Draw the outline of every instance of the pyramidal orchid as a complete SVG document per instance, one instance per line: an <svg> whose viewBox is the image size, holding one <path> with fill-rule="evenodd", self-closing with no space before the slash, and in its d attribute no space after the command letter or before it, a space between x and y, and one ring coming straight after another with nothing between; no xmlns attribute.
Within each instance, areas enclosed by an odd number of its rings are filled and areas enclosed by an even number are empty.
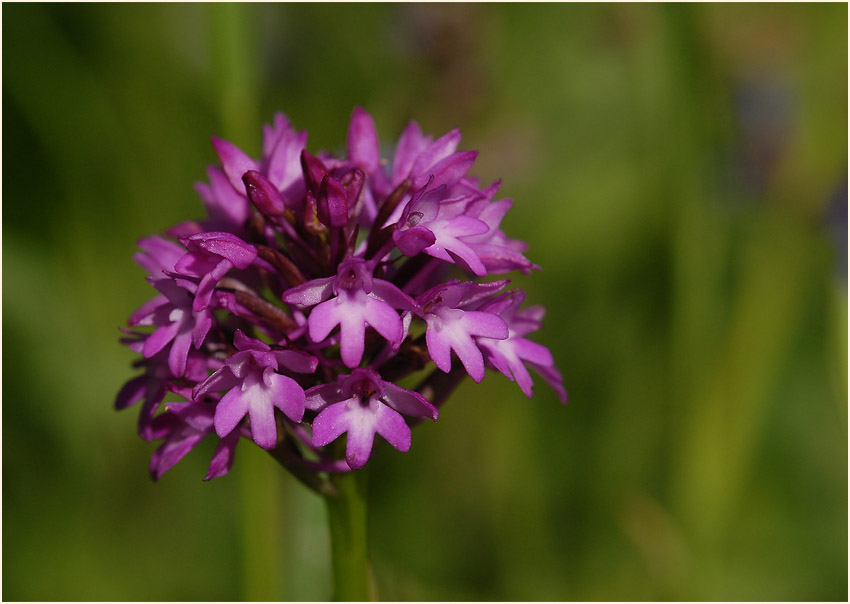
<svg viewBox="0 0 850 604"><path fill-rule="evenodd" d="M391 157L383 157L373 118L359 106L352 113L342 157L323 151L307 152L307 132L297 132L282 113L263 129L261 157L253 158L230 142L213 137L213 148L220 162L207 170L208 181L196 185L207 216L140 240L136 258L157 294L132 314L122 342L140 356L135 366L142 371L120 389L114 405L121 410L142 401L138 431L145 440L163 441L150 459L150 475L156 480L205 439L217 440L205 480L225 475L232 467L237 443L245 439L268 451L301 481L324 495L335 496L338 477L360 470L374 454L379 437L401 452L411 447L411 427L425 419L438 420L439 408L465 375L480 383L490 368L515 382L528 397L532 396L531 368L566 402L562 378L547 348L527 338L541 327L542 307L521 308L526 293L508 289L507 272L527 273L538 268L525 257L526 243L509 238L500 226L513 200L496 198L500 182L483 187L469 174L478 152L458 150L462 135L455 129L434 140L412 122L402 132Z"/></svg>

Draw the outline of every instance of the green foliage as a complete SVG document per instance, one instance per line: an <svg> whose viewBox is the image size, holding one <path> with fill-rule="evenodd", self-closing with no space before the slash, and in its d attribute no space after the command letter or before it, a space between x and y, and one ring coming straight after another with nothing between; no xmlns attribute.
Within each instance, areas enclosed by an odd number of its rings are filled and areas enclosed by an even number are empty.
<svg viewBox="0 0 850 604"><path fill-rule="evenodd" d="M3 597L8 600L137 600L328 599L330 558L323 505L265 456L242 445L230 476L202 484L212 443L207 443L153 485L145 472L152 446L135 438L135 411L116 414L110 406L134 356L117 344L118 327L152 292L131 259L135 240L203 212L192 186L214 160L208 137L221 134L256 154L260 124L280 109L311 135L308 148L341 147L351 108L360 103L374 114L383 142L390 145L411 117L435 135L460 126L464 149L480 149L475 171L484 179L503 178L502 195L516 200L503 228L531 244L528 256L544 270L520 283L549 313L539 340L552 350L571 396L564 408L540 379L532 401L499 374L462 386L434 424L417 428L409 454L381 449L370 464L370 539L379 597L404 600L847 600L847 277L835 270L837 251L824 222L827 202L847 179L847 6L839 4L675 5L353 5L8 4L3 7Z"/></svg>

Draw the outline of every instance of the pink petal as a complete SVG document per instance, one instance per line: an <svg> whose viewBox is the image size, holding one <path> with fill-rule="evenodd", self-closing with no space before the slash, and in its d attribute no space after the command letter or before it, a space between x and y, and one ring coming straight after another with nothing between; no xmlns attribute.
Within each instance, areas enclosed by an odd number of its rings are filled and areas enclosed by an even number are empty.
<svg viewBox="0 0 850 604"><path fill-rule="evenodd" d="M220 440L214 452L209 465L207 474L204 480L208 481L212 479L226 475L230 470L233 464L235 456L235 448L239 441L239 431L235 430Z"/></svg>
<svg viewBox="0 0 850 604"><path fill-rule="evenodd" d="M416 159L430 142L430 139L423 136L420 128L416 122L411 121L403 131L398 141L393 162L392 183L394 187L399 185L410 173Z"/></svg>
<svg viewBox="0 0 850 604"><path fill-rule="evenodd" d="M231 367L225 366L217 370L193 389L192 400L198 401L211 392L218 392L231 389L242 381L233 374Z"/></svg>
<svg viewBox="0 0 850 604"><path fill-rule="evenodd" d="M387 304L369 296L365 306L363 318L370 325L382 336L388 341L394 345L400 343L403 330L401 320L397 312Z"/></svg>
<svg viewBox="0 0 850 604"><path fill-rule="evenodd" d="M249 406L249 397L245 395L240 387L236 386L231 389L221 398L216 407L214 418L214 424L216 432L219 437L223 437L231 432L247 413Z"/></svg>
<svg viewBox="0 0 850 604"><path fill-rule="evenodd" d="M343 308L341 304L338 309L341 329L340 340L340 355L345 365L350 368L356 367L360 363L365 347L365 315L368 307ZM399 329L400 331L400 320L396 314Z"/></svg>
<svg viewBox="0 0 850 604"><path fill-rule="evenodd" d="M282 137L269 160L267 171L268 177L278 189L294 199L299 199L303 192L302 170L300 156L306 144L308 134L305 130L297 134L293 133Z"/></svg>
<svg viewBox="0 0 850 604"><path fill-rule="evenodd" d="M270 155L284 134L291 131L291 125L286 115L281 112L277 112L273 115L272 124L264 124L262 127L263 138L262 149L263 156L266 157Z"/></svg>
<svg viewBox="0 0 850 604"><path fill-rule="evenodd" d="M274 390L268 388L254 373L246 379L242 395L246 399L252 437L256 444L266 450L274 448L277 442L277 428L274 416L274 406L272 400L275 394Z"/></svg>
<svg viewBox="0 0 850 604"><path fill-rule="evenodd" d="M342 319L338 306L338 297L321 303L313 309L308 318L309 336L315 342L320 342L325 339Z"/></svg>
<svg viewBox="0 0 850 604"><path fill-rule="evenodd" d="M170 302L164 295L159 295L144 304L136 311L132 314L128 320L128 324L132 326L145 325L153 325L153 313L160 307Z"/></svg>
<svg viewBox="0 0 850 604"><path fill-rule="evenodd" d="M141 239L136 243L144 252L134 254L134 259L152 276L157 277L161 277L164 270L171 271L174 269L174 265L185 252L180 246L157 235L153 235Z"/></svg>
<svg viewBox="0 0 850 604"><path fill-rule="evenodd" d="M226 175L217 167L210 167L207 171L210 182L209 186L199 183L195 187L202 198L213 223L223 225L234 225L241 228L250 215L250 205L246 197L235 190Z"/></svg>
<svg viewBox="0 0 850 604"><path fill-rule="evenodd" d="M509 332L508 327L504 320L498 316L489 312L479 311L466 311L460 320L466 332L471 335L501 340L508 338Z"/></svg>
<svg viewBox="0 0 850 604"><path fill-rule="evenodd" d="M320 303L328 299L333 293L333 282L336 277L326 277L312 280L290 289L285 292L282 296L282 300L288 304L296 304L300 306L312 306Z"/></svg>
<svg viewBox="0 0 850 604"><path fill-rule="evenodd" d="M412 169L413 174L421 174L441 160L451 154L454 153L461 139L461 135L459 129L455 128L435 141L425 150L419 155Z"/></svg>
<svg viewBox="0 0 850 604"><path fill-rule="evenodd" d="M192 333L192 341L194 348L199 349L201 346L213 324L212 315L209 311L205 310L195 314L195 326Z"/></svg>
<svg viewBox="0 0 850 604"><path fill-rule="evenodd" d="M442 247L447 252L448 252L452 262L464 266L473 273L478 276L484 276L488 274L485 266L479 256L471 247L455 239ZM439 258L442 256L432 253L430 249L426 249L425 252L435 257Z"/></svg>
<svg viewBox="0 0 850 604"><path fill-rule="evenodd" d="M299 423L302 421L305 410L306 399L304 390L300 387L296 381L291 378L276 373L272 373L265 378L270 382L269 389L274 406L278 408L290 419L294 422ZM270 368L265 371L270 373Z"/></svg>
<svg viewBox="0 0 850 604"><path fill-rule="evenodd" d="M385 392L384 402L399 412L412 417L429 417L436 422L438 415L438 410L419 393L405 389L390 382L384 382L383 385Z"/></svg>
<svg viewBox="0 0 850 604"><path fill-rule="evenodd" d="M114 405L116 409L123 409L132 405L143 398L150 378L146 373L131 379L123 385L116 397Z"/></svg>
<svg viewBox="0 0 850 604"><path fill-rule="evenodd" d="M238 192L244 194L246 193L244 185L242 181L242 177L248 170L258 170L259 167L255 161L233 144L228 141L213 136L212 139L213 146L220 159L224 173L226 174L233 188Z"/></svg>
<svg viewBox="0 0 850 604"><path fill-rule="evenodd" d="M340 383L337 381L331 383L321 384L308 389L305 393L305 407L313 411L318 411L323 408L340 401L343 397L341 390Z"/></svg>
<svg viewBox="0 0 850 604"><path fill-rule="evenodd" d="M143 351L144 358L150 358L159 352L169 343L174 339L180 328L180 322L173 322L166 325L162 326L157 329L146 339Z"/></svg>
<svg viewBox="0 0 850 604"><path fill-rule="evenodd" d="M231 262L223 258L209 273L203 276L195 294L195 298L192 305L192 309L196 312L202 311L208 307L215 289L219 282L233 266Z"/></svg>
<svg viewBox="0 0 850 604"><path fill-rule="evenodd" d="M540 375L555 391L562 403L566 404L568 400L568 395L563 386L563 379L561 373L553 367L540 367L534 366L535 369Z"/></svg>
<svg viewBox="0 0 850 604"><path fill-rule="evenodd" d="M245 351L252 350L256 351L267 352L271 350L270 346L264 342L248 336L240 329L237 329L234 334L234 343L237 349L241 351Z"/></svg>
<svg viewBox="0 0 850 604"><path fill-rule="evenodd" d="M522 391L527 397L531 398L533 393L533 381L525 365L514 355L509 355L507 358L508 363L515 378L517 383Z"/></svg>
<svg viewBox="0 0 850 604"><path fill-rule="evenodd" d="M312 441L315 446L324 446L335 440L341 435L348 430L349 424L349 410L354 405L359 405L357 398L355 397L331 405L327 407L317 415L313 422L312 429Z"/></svg>
<svg viewBox="0 0 850 604"><path fill-rule="evenodd" d="M284 368L297 373L314 373L318 364L318 359L311 355L301 351L287 350L275 351L272 353L278 364L279 368Z"/></svg>
<svg viewBox="0 0 850 604"><path fill-rule="evenodd" d="M220 259L208 255L201 252L191 252L183 255L175 265L175 272L180 274L187 275L192 277L201 278L214 268L219 263Z"/></svg>
<svg viewBox="0 0 850 604"><path fill-rule="evenodd" d="M380 160L378 136L374 122L370 114L360 107L355 107L349 125L346 144L348 156L352 162L369 172L373 172L378 169Z"/></svg>
<svg viewBox="0 0 850 604"><path fill-rule="evenodd" d="M350 468L354 470L362 468L369 459L373 445L378 417L378 409L385 406L376 402L370 402L369 406L365 407L359 403L355 403L357 408L351 410L346 418L348 425L346 447L346 460Z"/></svg>
<svg viewBox="0 0 850 604"><path fill-rule="evenodd" d="M445 333L444 335L439 328L435 328L429 323L426 333L426 342L429 354L438 368L445 372L449 372L451 368L451 348Z"/></svg>
<svg viewBox="0 0 850 604"><path fill-rule="evenodd" d="M398 412L383 404L379 404L377 408L375 427L375 431L380 435L396 449L402 452L408 451L411 445L411 430L402 417Z"/></svg>
<svg viewBox="0 0 850 604"><path fill-rule="evenodd" d="M177 463L205 437L206 433L198 432L186 426L174 433L155 451L151 458L149 467L152 480L159 480L163 474Z"/></svg>
<svg viewBox="0 0 850 604"><path fill-rule="evenodd" d="M436 239L434 233L424 226L415 226L405 230L397 230L393 232L393 240L404 255L410 257L414 256L418 254L435 243Z"/></svg>
<svg viewBox="0 0 850 604"><path fill-rule="evenodd" d="M192 333L184 322L181 326L181 331L175 336L169 353L168 364L171 371L175 377L182 377L186 369L187 359L192 340Z"/></svg>
<svg viewBox="0 0 850 604"><path fill-rule="evenodd" d="M487 353L487 360L501 373L511 381L515 381L513 374L507 360L504 355L499 353L497 347L492 347L482 341L481 346Z"/></svg>
<svg viewBox="0 0 850 604"><path fill-rule="evenodd" d="M198 235L198 247L212 254L218 255L229 261L235 266L240 269L244 269L251 265L257 255L256 248L252 245L229 233L208 233Z"/></svg>
<svg viewBox="0 0 850 604"><path fill-rule="evenodd" d="M482 381L485 374L485 370L482 353L469 336L459 333L452 339L451 346L456 353L470 377L477 383Z"/></svg>
<svg viewBox="0 0 850 604"><path fill-rule="evenodd" d="M465 176L474 163L477 156L477 151L463 152L455 153L443 159L428 170L428 174L435 176L431 186L436 187L442 185L452 185ZM413 184L414 187L423 185L428 180L423 173Z"/></svg>
<svg viewBox="0 0 850 604"><path fill-rule="evenodd" d="M514 348L518 356L524 360L543 366L553 366L554 360L548 348L537 343L523 338L519 338L514 341Z"/></svg>

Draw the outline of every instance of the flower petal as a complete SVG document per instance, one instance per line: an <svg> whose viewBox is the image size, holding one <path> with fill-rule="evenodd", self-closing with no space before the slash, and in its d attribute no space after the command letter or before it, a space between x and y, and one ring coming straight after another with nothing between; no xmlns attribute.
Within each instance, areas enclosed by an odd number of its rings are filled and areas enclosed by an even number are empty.
<svg viewBox="0 0 850 604"><path fill-rule="evenodd" d="M422 132L417 122L411 121L403 131L397 143L393 161L392 182L393 187L398 186L410 173L415 161L420 154L430 143L430 138L423 136Z"/></svg>
<svg viewBox="0 0 850 604"><path fill-rule="evenodd" d="M235 145L223 139L213 136L212 143L215 151L220 158L223 170L235 190L242 194L246 193L244 185L242 181L242 177L248 170L258 170L259 167L256 162Z"/></svg>
<svg viewBox="0 0 850 604"><path fill-rule="evenodd" d="M343 399L341 387L339 380L335 382L317 385L305 391L305 407L313 411L318 411L331 404L334 404Z"/></svg>
<svg viewBox="0 0 850 604"><path fill-rule="evenodd" d="M367 297L367 302L365 306L363 318L370 325L382 336L393 345L399 344L403 333L402 324L401 320L397 312L388 304L372 297Z"/></svg>
<svg viewBox="0 0 850 604"><path fill-rule="evenodd" d="M283 350L281 351L273 351L274 358L277 360L278 368L282 367L296 373L314 373L318 365L318 359L311 355L301 351L289 350Z"/></svg>
<svg viewBox="0 0 850 604"><path fill-rule="evenodd" d="M318 304L330 298L333 293L333 283L336 277L328 277L308 281L300 285L290 289L283 293L282 297L282 301L288 304L294 304L306 307Z"/></svg>
<svg viewBox="0 0 850 604"><path fill-rule="evenodd" d="M476 336L502 340L508 338L509 333L508 326L502 318L492 313L483 311L465 311L460 320L466 333Z"/></svg>
<svg viewBox="0 0 850 604"><path fill-rule="evenodd" d="M405 256L412 257L418 254L435 243L436 238L433 232L424 226L415 226L405 230L397 230L393 232L393 239L399 249Z"/></svg>
<svg viewBox="0 0 850 604"><path fill-rule="evenodd" d="M416 176L426 174L427 170L444 158L455 152L461 139L461 132L456 128L442 136L428 146L424 151L419 154L410 172Z"/></svg>
<svg viewBox="0 0 850 604"><path fill-rule="evenodd" d="M206 481L226 475L230 470L233 464L235 457L235 448L239 441L239 431L235 430L220 440L214 452L209 465L207 474L204 479Z"/></svg>
<svg viewBox="0 0 850 604"><path fill-rule="evenodd" d="M405 389L390 382L383 382L385 395L382 401L399 412L412 417L429 417L436 422L438 415L438 410L419 393Z"/></svg>
<svg viewBox="0 0 850 604"><path fill-rule="evenodd" d="M223 437L231 432L247 413L249 408L249 396L240 387L236 386L229 390L221 399L218 403L215 410L214 421L215 430L219 437Z"/></svg>
<svg viewBox="0 0 850 604"><path fill-rule="evenodd" d="M225 390L229 390L241 382L241 380L235 376L230 366L223 366L194 388L192 397L195 401L199 400L211 392L219 392Z"/></svg>
<svg viewBox="0 0 850 604"><path fill-rule="evenodd" d="M154 453L151 458L149 468L152 480L159 480L163 474L178 462L202 440L207 434L203 432L199 432L186 425L174 431Z"/></svg>
<svg viewBox="0 0 850 604"><path fill-rule="evenodd" d="M150 378L147 373L133 378L125 383L117 394L114 405L116 409L123 409L132 405L144 397L147 387L148 381Z"/></svg>
<svg viewBox="0 0 850 604"><path fill-rule="evenodd" d="M457 332L453 334L451 346L456 353L470 377L477 383L482 381L485 374L485 370L482 353L470 337L463 332Z"/></svg>
<svg viewBox="0 0 850 604"><path fill-rule="evenodd" d="M264 378L270 383L269 392L273 405L279 409L290 419L294 422L300 423L304 417L306 399L304 391L298 383L291 378L275 373L271 373ZM267 375L271 371L270 368L266 370Z"/></svg>
<svg viewBox="0 0 850 604"><path fill-rule="evenodd" d="M411 445L411 430L402 417L398 412L383 404L378 404L376 412L375 431L380 435L396 449L402 452L407 452Z"/></svg>
<svg viewBox="0 0 850 604"><path fill-rule="evenodd" d="M315 342L320 342L325 339L342 319L337 303L338 297L321 303L313 309L308 318L309 336Z"/></svg>
<svg viewBox="0 0 850 604"><path fill-rule="evenodd" d="M369 459L373 445L378 419L378 408L385 407L379 403L374 402L367 407L356 402L356 409L352 409L347 417L348 425L346 447L346 461L351 469L356 470L362 468Z"/></svg>
<svg viewBox="0 0 850 604"><path fill-rule="evenodd" d="M144 304L128 318L128 324L132 326L147 325L154 325L154 314L157 309L169 303L168 298L163 295L159 295Z"/></svg>
<svg viewBox="0 0 850 604"><path fill-rule="evenodd" d="M455 153L443 159L429 169L429 174L433 175L434 179L430 186L435 187L445 184L450 186L455 184L459 180L465 176L474 163L478 153L477 151ZM418 182L414 181L414 187L418 184L424 184L426 180L421 180Z"/></svg>
<svg viewBox="0 0 850 604"><path fill-rule="evenodd" d="M172 374L176 377L182 377L186 369L187 359L192 340L191 324L183 322L180 332L176 335L172 343L169 353L168 364Z"/></svg>
<svg viewBox="0 0 850 604"><path fill-rule="evenodd" d="M315 446L324 446L335 440L348 430L350 416L349 412L351 407L359 404L357 397L349 399L330 405L320 412L314 420L312 426L312 441Z"/></svg>
<svg viewBox="0 0 850 604"><path fill-rule="evenodd" d="M429 354L437 367L444 372L449 372L451 368L451 348L449 338L440 329L433 327L430 322L426 331L426 342Z"/></svg>
<svg viewBox="0 0 850 604"><path fill-rule="evenodd" d="M365 330L366 324L364 315L368 307L353 307L344 309L340 306L339 315L341 331L340 336L340 355L345 365L350 368L356 367L360 363L365 347ZM401 328L400 321L397 316L399 332Z"/></svg>
<svg viewBox="0 0 850 604"><path fill-rule="evenodd" d="M265 387L262 381L252 374L244 381L248 388L244 390L243 397L248 399L247 403L252 437L256 444L266 450L274 448L277 442L277 428L274 416L274 406L272 400L274 391Z"/></svg>
<svg viewBox="0 0 850 604"><path fill-rule="evenodd" d="M380 160L378 135L372 116L360 106L354 108L348 130L346 144L347 151L350 161L361 167L368 172L373 172L378 169Z"/></svg>
<svg viewBox="0 0 850 604"><path fill-rule="evenodd" d="M150 358L159 352L174 339L180 328L180 322L176 321L157 328L145 341L143 352L144 358Z"/></svg>

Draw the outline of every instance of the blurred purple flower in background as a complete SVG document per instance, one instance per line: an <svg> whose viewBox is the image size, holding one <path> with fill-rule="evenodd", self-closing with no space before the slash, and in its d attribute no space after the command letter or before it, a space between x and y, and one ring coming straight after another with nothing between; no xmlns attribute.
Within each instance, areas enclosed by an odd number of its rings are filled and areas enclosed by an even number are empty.
<svg viewBox="0 0 850 604"><path fill-rule="evenodd" d="M207 436L220 438L205 479L226 475L232 465L236 444L245 437L266 450L286 449L287 467L302 479L305 472L342 472L361 468L369 460L377 434L401 452L411 447L411 426L425 418L437 420L439 406L465 375L480 383L488 366L498 370L531 397L533 384L527 368L535 369L566 403L561 377L548 350L525 337L541 327L542 307L519 308L526 294L519 290L503 292L509 280L482 281L487 275L538 269L522 255L527 245L508 238L499 226L512 200L493 200L500 183L483 187L468 175L478 152L458 151L460 131L456 129L435 140L411 122L402 133L391 161L382 161L376 128L370 115L360 107L354 109L346 139L347 158L306 152L307 132L296 132L281 113L263 129L262 159L254 160L231 143L214 137L213 145L222 165L208 169L209 182L196 185L207 212L206 220L179 224L165 234L142 239L136 259L159 294L129 317L131 327L153 327L152 333L129 332L122 341L143 357L136 363L145 373L128 381L115 400L119 409L144 400L138 429L145 440L163 440L151 459L150 472L156 480ZM336 459L328 446L346 433L346 459ZM397 385L399 380L415 374L420 384L411 390ZM164 402L168 395L184 400Z"/></svg>

